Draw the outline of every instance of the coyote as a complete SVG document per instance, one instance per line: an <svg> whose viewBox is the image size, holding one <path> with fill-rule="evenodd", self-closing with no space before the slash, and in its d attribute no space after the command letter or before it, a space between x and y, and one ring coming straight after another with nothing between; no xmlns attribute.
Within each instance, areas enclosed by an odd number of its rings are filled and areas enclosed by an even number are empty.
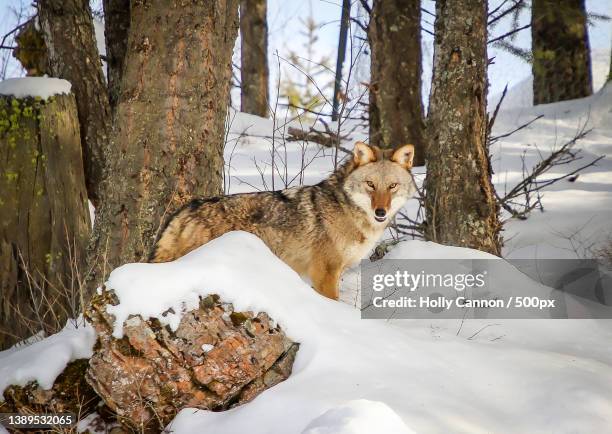
<svg viewBox="0 0 612 434"><path fill-rule="evenodd" d="M230 231L241 230L256 234L282 260L302 276L309 278L315 290L331 299L339 299L339 278L345 269L359 262L374 246L395 214L417 190L410 171L414 154L413 144L386 150L357 141L351 157L328 178L313 186L292 187L281 191L247 193L193 200L171 216L160 233L149 259L152 262L165 262L173 260Z"/></svg>

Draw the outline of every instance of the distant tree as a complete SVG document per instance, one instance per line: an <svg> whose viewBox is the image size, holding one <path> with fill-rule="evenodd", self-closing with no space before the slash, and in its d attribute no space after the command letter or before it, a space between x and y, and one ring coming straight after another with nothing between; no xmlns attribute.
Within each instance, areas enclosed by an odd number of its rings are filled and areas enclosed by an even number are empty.
<svg viewBox="0 0 612 434"><path fill-rule="evenodd" d="M319 39L318 34L319 24L314 20L312 13L305 19L301 20L303 28L299 33L307 39L300 49L290 48L287 57L289 65L284 66L280 84L280 96L287 99L289 110L294 115L304 110L312 112L316 112L329 102L327 94L333 92L334 80L334 73L332 67L331 57L327 54L317 55L320 49L317 44Z"/></svg>
<svg viewBox="0 0 612 434"><path fill-rule="evenodd" d="M423 135L423 109L421 93L421 19L420 0L402 0L394 1L374 0L368 30L368 37L371 50L369 121L370 129L370 143L382 147L390 147L410 143L415 145L415 165L424 165L425 153Z"/></svg>
<svg viewBox="0 0 612 434"><path fill-rule="evenodd" d="M612 81L612 52L611 53L610 68L608 77L607 78L607 82L608 82ZM612 49L610 50L612 51Z"/></svg>
<svg viewBox="0 0 612 434"><path fill-rule="evenodd" d="M538 104L549 103L584 97L592 94L592 83L589 39L587 29L587 17L584 0L533 0L531 25L532 43L533 103Z"/></svg>
<svg viewBox="0 0 612 434"><path fill-rule="evenodd" d="M487 114L486 110L487 92L487 0L437 0L436 8L433 79L427 123L428 138L427 153L427 173L425 183L426 235L429 239L443 244L473 248L499 255L501 250L500 225L494 188L491 182L491 171L486 139Z"/></svg>
<svg viewBox="0 0 612 434"><path fill-rule="evenodd" d="M168 2L161 0L133 2L125 62L108 157L109 169L103 189L105 199L97 210L88 260L92 273L89 277L89 287L102 282L107 272L124 263L145 260L162 222L172 210L182 205L194 196L221 195L225 120L229 99L232 53L238 29L238 0L213 0L206 2Z"/></svg>
<svg viewBox="0 0 612 434"><path fill-rule="evenodd" d="M66 79L72 83L72 90L76 97L82 142L86 185L89 198L94 204L98 204L101 198L100 191L105 162L105 156L110 127L110 109L106 84L102 71L100 58L96 44L91 10L88 0L41 0L37 2L39 19L49 56L49 65L53 76Z"/></svg>
<svg viewBox="0 0 612 434"><path fill-rule="evenodd" d="M107 77L110 107L114 112L120 92L121 76L123 69L127 46L128 33L130 21L130 0L103 0L105 32L106 57L107 67Z"/></svg>
<svg viewBox="0 0 612 434"><path fill-rule="evenodd" d="M264 117L269 115L269 76L267 51L268 41L267 16L267 0L242 0L240 4L241 64L241 111Z"/></svg>

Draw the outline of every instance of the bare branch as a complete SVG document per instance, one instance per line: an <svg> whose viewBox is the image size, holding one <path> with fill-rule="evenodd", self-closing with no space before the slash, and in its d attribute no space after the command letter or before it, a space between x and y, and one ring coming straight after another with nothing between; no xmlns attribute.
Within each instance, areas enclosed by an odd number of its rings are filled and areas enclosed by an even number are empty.
<svg viewBox="0 0 612 434"><path fill-rule="evenodd" d="M531 23L526 25L513 29L506 33L500 36L490 40L486 43L491 44L492 44L517 33L521 31L531 27Z"/></svg>
<svg viewBox="0 0 612 434"><path fill-rule="evenodd" d="M501 207L510 213L512 217L525 220L532 210L538 208L543 209L541 201L541 191L547 187L562 180L570 178L589 167L596 165L605 156L600 156L568 173L550 179L542 180L538 179L548 172L554 167L570 164L582 158L580 155L581 150L574 150L573 148L576 143L587 135L591 130L585 129L586 122L572 139L564 143L561 147L539 162L528 173L525 163L525 158L523 155L523 171L524 175L523 179L501 198L496 191L496 198Z"/></svg>

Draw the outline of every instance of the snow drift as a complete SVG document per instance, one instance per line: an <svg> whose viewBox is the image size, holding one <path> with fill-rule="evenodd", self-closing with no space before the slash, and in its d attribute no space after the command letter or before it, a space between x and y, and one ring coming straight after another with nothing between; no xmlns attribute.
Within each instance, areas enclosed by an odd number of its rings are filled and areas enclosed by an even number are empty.
<svg viewBox="0 0 612 434"><path fill-rule="evenodd" d="M107 285L119 296L120 304L112 309L117 318L115 332L121 334L121 321L131 314L156 317L170 326L202 295L216 293L240 310L264 311L277 320L290 338L301 343L292 375L288 380L263 393L249 404L224 412L182 410L169 427L177 433L198 432L204 427L218 434L248 431L254 433L297 433L327 426L340 426L346 411L331 411L352 401L362 399L384 403L390 410L365 412L363 417L372 418L381 424L395 412L408 429L424 433L447 432L548 432L603 431L612 421L612 372L609 365L612 355L606 350L605 361L534 348L522 348L501 338L481 340L433 330L429 321L410 322L410 330L384 322L361 320L358 310L318 295L291 269L272 254L257 237L243 232L233 232L215 240L174 262L162 264L129 264L114 270ZM588 333L600 343L611 337L609 330L593 331L592 322L573 322L573 336ZM536 321L529 327L518 327L519 334L528 333L542 340L555 331L544 326L540 332ZM440 256L449 255L446 248L470 256L471 250L431 245ZM172 306L178 317L163 318L161 314ZM522 321L506 321L505 327L511 329ZM170 293L164 290L171 281L176 290ZM410 241L401 248L410 249Z"/></svg>

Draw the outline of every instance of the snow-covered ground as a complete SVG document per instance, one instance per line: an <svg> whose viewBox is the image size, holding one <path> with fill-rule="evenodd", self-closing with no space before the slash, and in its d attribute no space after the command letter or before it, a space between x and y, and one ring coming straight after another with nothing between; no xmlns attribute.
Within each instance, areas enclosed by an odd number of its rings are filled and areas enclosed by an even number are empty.
<svg viewBox="0 0 612 434"><path fill-rule="evenodd" d="M120 334L124 315L137 314L156 317L173 327L182 312L197 302L197 296L213 292L234 303L236 310L267 311L300 346L291 378L266 391L249 404L224 412L213 412L191 409L182 410L167 429L174 433L199 433L204 429L217 434L252 433L363 434L452 433L593 433L606 432L612 422L612 348L606 344L612 337L610 321L544 321L540 320L488 321L393 321L362 320L358 309L319 296L254 235L235 231L217 239L174 262L161 264L129 264L114 270L107 285L118 294L116 333ZM54 359L48 351L54 347L56 356L63 355L66 364L77 347L84 357L93 343L86 328L77 333L68 328L56 336L0 357L9 382L26 370L28 379L39 377L50 385L48 361ZM481 252L407 240L391 251L395 258L413 257L424 251L433 257L480 257ZM170 319L160 314L172 306L177 315ZM516 281L529 285L524 276L517 272ZM539 283L531 282L534 293L541 291ZM70 342L69 349L54 345Z"/></svg>
<svg viewBox="0 0 612 434"><path fill-rule="evenodd" d="M48 389L52 387L55 380L64 369L68 363L80 358L90 358L96 337L94 329L80 318L76 320L69 320L63 330L56 334L43 339L36 336L5 351L0 352L0 399L5 389L10 385L25 385L31 381L36 380L42 388Z"/></svg>
<svg viewBox="0 0 612 434"><path fill-rule="evenodd" d="M189 306L200 294L217 293L240 309L265 310L301 345L292 376L247 404L223 413L184 409L169 427L176 433L212 432L216 434L253 433L355 434L360 433L609 433L612 418L612 320L362 320L357 308L358 271L347 272L342 285L342 304L322 298L251 234L231 233L172 263L164 264L129 264L114 271L108 283L118 294L122 304L114 310L120 320L133 312L154 317L171 306ZM524 155L528 167L568 140L585 124L593 130L576 145L584 158L570 166L557 167L550 175L562 174L603 154L606 158L580 175L574 182L562 181L546 189L542 200L544 212L536 211L525 221L510 220L505 226L505 256L529 258L587 257L604 244L612 230L612 89L611 85L584 99L534 107L518 104L500 112L493 133L499 136L540 114L545 116L519 132L496 143L492 149L495 187L502 192L520 179ZM225 191L236 192L317 182L333 170L334 152L314 144L283 141L286 119L266 120L248 115L231 113L228 119L230 130L226 152ZM59 334L29 346L0 353L0 389L12 382L22 383L36 378L48 386L63 364L88 354L94 341L88 329L66 329ZM475 251L407 240L390 252L390 257L474 257ZM538 293L542 286L517 273L516 281ZM365 138L364 129L356 129L342 145L351 149L353 141ZM416 200L406 206L407 213L414 215ZM418 180L423 178L424 168L414 169ZM163 318L174 326L180 316ZM294 119L291 125L298 126L310 121Z"/></svg>

